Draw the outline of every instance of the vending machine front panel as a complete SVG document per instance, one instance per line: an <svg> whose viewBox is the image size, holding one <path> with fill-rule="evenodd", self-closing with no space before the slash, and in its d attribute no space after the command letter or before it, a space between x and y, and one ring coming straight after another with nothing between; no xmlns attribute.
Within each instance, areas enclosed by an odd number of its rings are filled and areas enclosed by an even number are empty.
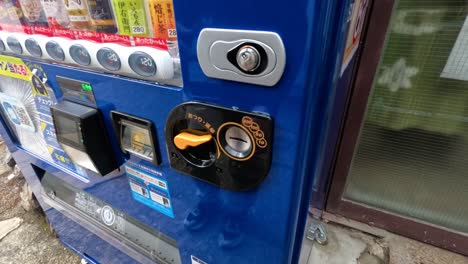
<svg viewBox="0 0 468 264"><path fill-rule="evenodd" d="M37 2L42 9L35 20L31 12L8 12L9 16L0 17L0 110L2 121L0 132L62 242L83 258L93 263L290 263L298 260L307 210L310 188L320 156L327 119L327 108L333 93L333 80L342 40L341 33L347 5L325 1L303 0L290 4L278 1L211 1L200 2L177 0L113 0L85 1L67 0L35 1L0 1L1 8L12 11L25 9L24 2ZM89 114L100 118L85 124ZM77 152L88 162L78 162Z"/></svg>

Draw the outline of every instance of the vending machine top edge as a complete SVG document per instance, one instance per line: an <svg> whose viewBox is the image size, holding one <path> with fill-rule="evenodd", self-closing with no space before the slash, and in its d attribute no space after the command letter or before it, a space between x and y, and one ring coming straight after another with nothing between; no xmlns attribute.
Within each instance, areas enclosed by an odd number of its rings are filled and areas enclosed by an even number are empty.
<svg viewBox="0 0 468 264"><path fill-rule="evenodd" d="M113 0L0 0L0 132L61 242L90 263L297 263L300 252L312 183L320 162L329 116L328 111L341 55L348 1L301 0L294 3L262 0L253 1Z"/></svg>

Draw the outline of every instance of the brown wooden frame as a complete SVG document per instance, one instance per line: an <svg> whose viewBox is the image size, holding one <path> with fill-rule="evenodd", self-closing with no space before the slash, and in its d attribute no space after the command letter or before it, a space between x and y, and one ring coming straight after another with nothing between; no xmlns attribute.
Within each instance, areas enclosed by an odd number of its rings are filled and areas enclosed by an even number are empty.
<svg viewBox="0 0 468 264"><path fill-rule="evenodd" d="M338 149L336 160L332 173L332 181L325 211L336 214L408 237L462 254L468 255L468 235L424 222L398 215L365 205L342 199L348 174L353 160L355 150L359 141L359 137L375 75L378 67L385 43L387 32L390 22L395 0L374 0L371 6L368 25L364 38L362 51L359 60L353 86L341 139Z"/></svg>

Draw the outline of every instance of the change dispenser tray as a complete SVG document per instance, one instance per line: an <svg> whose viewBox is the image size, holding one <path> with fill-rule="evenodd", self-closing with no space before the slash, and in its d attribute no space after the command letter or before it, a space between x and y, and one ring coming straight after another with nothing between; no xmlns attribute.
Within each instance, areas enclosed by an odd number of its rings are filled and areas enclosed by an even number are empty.
<svg viewBox="0 0 468 264"><path fill-rule="evenodd" d="M118 168L111 146L106 135L105 126L98 110L87 106L67 101L63 101L51 107L52 115L58 141L64 150L74 163L84 168L88 169L101 175L105 175Z"/></svg>
<svg viewBox="0 0 468 264"><path fill-rule="evenodd" d="M138 157L151 162L157 166L160 162L160 157L158 149L158 143L155 136L153 125L151 121L115 111L111 111L111 116L113 121L115 132L121 148L124 153L134 155Z"/></svg>

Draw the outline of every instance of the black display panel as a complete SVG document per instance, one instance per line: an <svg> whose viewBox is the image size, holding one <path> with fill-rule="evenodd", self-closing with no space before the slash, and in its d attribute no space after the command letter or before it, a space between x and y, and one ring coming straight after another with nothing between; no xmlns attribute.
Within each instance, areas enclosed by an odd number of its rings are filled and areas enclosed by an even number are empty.
<svg viewBox="0 0 468 264"><path fill-rule="evenodd" d="M60 76L56 76L56 79L63 94L65 98L91 105L95 106L96 102L94 94L92 85L89 83L84 81L72 79Z"/></svg>
<svg viewBox="0 0 468 264"><path fill-rule="evenodd" d="M68 101L63 101L51 107L53 121L57 136L57 140L64 150L74 163L82 167L95 172L101 175L106 175L119 167L115 158L112 147L108 139L104 122L98 109L91 107Z"/></svg>

